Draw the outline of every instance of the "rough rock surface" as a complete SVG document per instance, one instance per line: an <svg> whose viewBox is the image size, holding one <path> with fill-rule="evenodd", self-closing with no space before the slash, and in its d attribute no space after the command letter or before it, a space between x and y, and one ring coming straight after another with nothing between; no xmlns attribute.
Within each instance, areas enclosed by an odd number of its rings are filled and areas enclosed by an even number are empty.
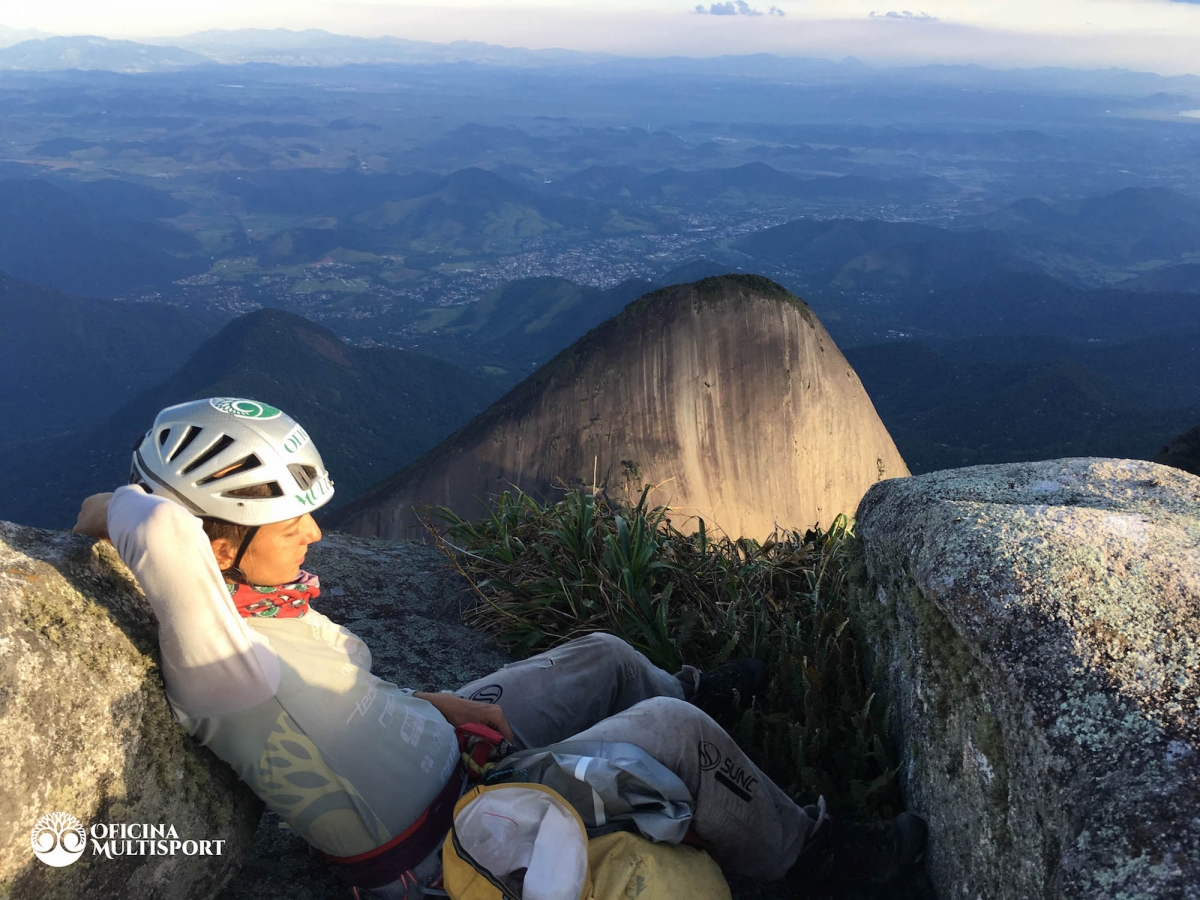
<svg viewBox="0 0 1200 900"><path fill-rule="evenodd" d="M225 764L193 741L175 721L167 704L157 666L157 631L148 603L110 545L59 532L50 532L0 522L0 897L75 900L79 898L211 898L220 890L245 857L263 806ZM222 856L93 856L90 837L87 851L73 864L57 869L34 858L30 843L32 828L42 816L56 812L74 814L85 826L111 822L173 825L180 839L226 840Z"/></svg>
<svg viewBox="0 0 1200 900"><path fill-rule="evenodd" d="M1074 459L1037 463L976 467L884 482L870 489L858 511L858 527L864 564L855 583L856 622L873 648L876 668L886 683L902 740L902 776L911 808L929 819L931 836L927 867L941 898L1200 898L1200 507L1200 478L1148 462Z"/></svg>
<svg viewBox="0 0 1200 900"><path fill-rule="evenodd" d="M781 287L759 276L720 276L651 293L581 339L431 452L332 517L338 531L399 540L416 534L416 506L441 505L471 519L482 513L479 500L517 486L531 494L552 496L562 484L597 482L618 492L628 481L636 492L645 482L662 486L651 501L668 504L679 514L675 524L687 532L698 515L729 535L765 538L776 525L807 527L853 511L867 488L881 479L909 473L856 374L810 309Z"/></svg>

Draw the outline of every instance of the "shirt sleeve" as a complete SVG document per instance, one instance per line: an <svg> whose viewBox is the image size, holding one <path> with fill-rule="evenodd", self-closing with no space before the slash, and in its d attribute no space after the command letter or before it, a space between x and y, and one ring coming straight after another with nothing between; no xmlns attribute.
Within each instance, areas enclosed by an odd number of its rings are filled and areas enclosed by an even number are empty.
<svg viewBox="0 0 1200 900"><path fill-rule="evenodd" d="M136 486L125 486L115 491L108 509L108 533L121 558L133 572L153 608L158 624L163 676L168 698L176 709L192 719L224 714L252 707L274 696L280 681L279 658L266 638L245 625L228 593L200 520L171 500L148 494Z"/></svg>

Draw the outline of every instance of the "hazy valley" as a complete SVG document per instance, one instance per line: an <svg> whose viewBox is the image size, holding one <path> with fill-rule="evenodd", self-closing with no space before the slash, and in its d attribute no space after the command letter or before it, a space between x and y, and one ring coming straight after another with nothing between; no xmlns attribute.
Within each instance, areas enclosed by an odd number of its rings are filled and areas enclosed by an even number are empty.
<svg viewBox="0 0 1200 900"><path fill-rule="evenodd" d="M911 470L1071 455L1149 456L1200 419L1200 120L1200 78L1048 69L1005 72L945 66L882 71L855 63L763 57L647 60L396 41L364 42L318 33L233 32L196 36L174 48L90 39L31 40L0 51L0 259L4 356L10 422L0 450L20 472L45 471L53 455L91 442L118 457L136 418L158 401L215 389L277 394L294 408L368 410L398 395L461 391L419 418L403 442L378 434L345 440L346 500L406 464L565 348L653 289L725 272L762 273L806 300L851 362ZM239 318L265 306L296 314L331 330L346 346L332 371L357 373L345 384L304 363L316 352L298 338L277 365L250 365L264 320ZM71 491L103 487L121 466L96 463L54 502L10 479L1 516L43 508L42 521L64 524Z"/></svg>

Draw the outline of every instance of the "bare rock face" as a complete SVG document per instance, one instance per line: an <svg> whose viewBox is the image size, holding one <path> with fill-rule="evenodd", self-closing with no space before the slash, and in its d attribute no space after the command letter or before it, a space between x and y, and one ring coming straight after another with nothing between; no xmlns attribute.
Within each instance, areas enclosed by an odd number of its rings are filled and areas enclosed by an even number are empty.
<svg viewBox="0 0 1200 900"><path fill-rule="evenodd" d="M479 500L517 486L534 495L553 496L560 487L596 481L612 489L630 483L635 493L645 482L662 486L651 498L676 510L675 524L688 531L687 516L698 516L732 536L764 537L776 527L828 525L838 513L852 513L867 488L881 479L908 475L907 469L852 368L807 306L778 285L758 276L721 276L648 294L573 345L433 451L336 515L332 525L353 534L394 539L415 536L419 518L413 507L439 504L470 518L484 513Z"/></svg>
<svg viewBox="0 0 1200 900"><path fill-rule="evenodd" d="M869 490L857 513L863 563L854 590L857 625L873 649L878 674L887 686L902 741L901 773L911 807L930 821L929 873L941 898L1200 898L1200 477L1141 461L1070 459L1049 462L974 467L882 483Z"/></svg>
<svg viewBox="0 0 1200 900"><path fill-rule="evenodd" d="M0 897L66 900L138 897L147 900L215 897L241 864L251 843L263 806L227 766L198 744L176 723L166 701L157 664L157 630L148 603L110 545L75 536L0 522ZM91 827L111 824L172 825L180 841L222 841L221 854L187 855L183 846L172 855L95 855ZM31 852L31 835L38 820L53 812L74 815L89 832L85 851L75 862L58 868L44 863Z"/></svg>

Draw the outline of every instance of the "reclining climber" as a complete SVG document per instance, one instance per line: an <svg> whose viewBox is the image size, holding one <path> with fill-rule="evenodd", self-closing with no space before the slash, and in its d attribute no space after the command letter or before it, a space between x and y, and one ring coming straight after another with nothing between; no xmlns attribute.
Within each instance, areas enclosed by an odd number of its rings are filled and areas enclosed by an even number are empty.
<svg viewBox="0 0 1200 900"><path fill-rule="evenodd" d="M440 875L439 849L466 781L455 727L476 723L491 727L519 749L542 747L569 739L628 742L640 748L680 777L693 797L692 830L716 860L730 871L763 879L787 878L799 894L809 885L887 883L920 860L924 850L925 825L908 812L882 826L854 826L824 814L824 805L800 807L755 767L726 732L696 704L739 690L752 691L764 674L752 661L736 661L704 674L690 667L675 675L658 669L620 638L591 634L507 667L449 693L425 693L402 689L371 674L372 654L360 639L309 606L320 595L319 579L301 569L308 547L322 536L311 514L333 497L333 483L306 431L280 410L253 401L213 397L162 410L133 455L131 484L85 499L74 531L110 540L137 578L158 619L162 674L169 703L182 727L235 770L257 795L354 886L355 897L416 898ZM721 771L743 772L736 792Z"/></svg>

